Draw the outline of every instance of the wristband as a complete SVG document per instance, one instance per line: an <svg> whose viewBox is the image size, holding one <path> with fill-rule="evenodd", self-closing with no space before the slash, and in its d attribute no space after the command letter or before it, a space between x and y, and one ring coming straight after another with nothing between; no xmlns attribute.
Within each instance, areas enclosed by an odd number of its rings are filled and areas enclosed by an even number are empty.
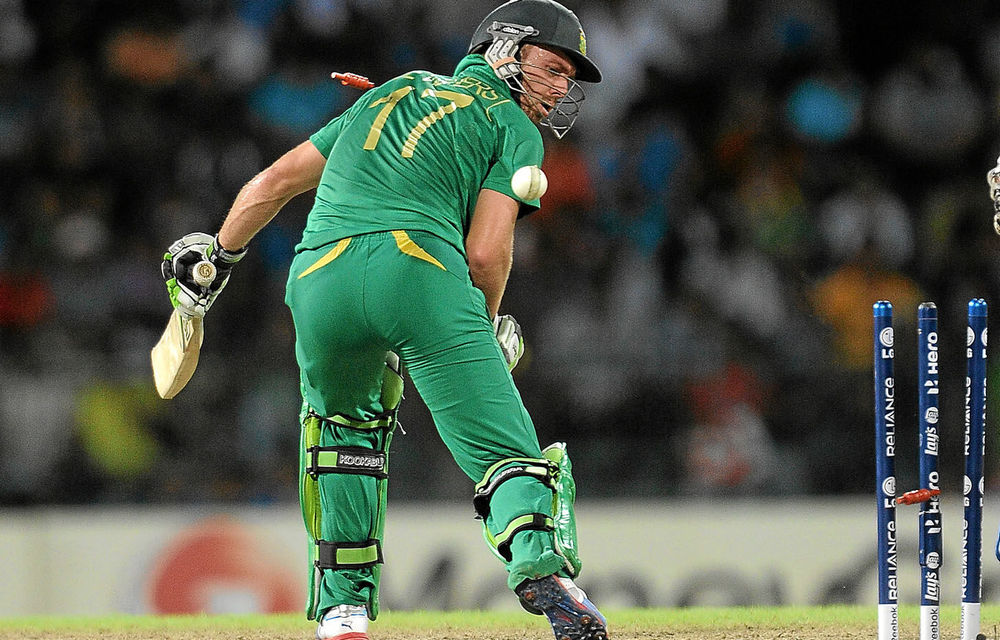
<svg viewBox="0 0 1000 640"><path fill-rule="evenodd" d="M224 248L219 241L218 234L216 234L206 253L207 257L214 262L219 261L229 264L234 264L240 261L245 255L248 249L248 245L246 245L236 251L230 251Z"/></svg>

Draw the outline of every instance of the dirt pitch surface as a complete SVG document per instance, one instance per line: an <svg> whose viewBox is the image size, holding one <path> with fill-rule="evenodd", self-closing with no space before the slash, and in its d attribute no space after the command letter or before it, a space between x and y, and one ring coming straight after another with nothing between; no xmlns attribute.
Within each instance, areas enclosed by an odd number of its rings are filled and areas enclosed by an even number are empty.
<svg viewBox="0 0 1000 640"><path fill-rule="evenodd" d="M609 611L609 637L614 640L869 640L876 636L875 607L840 607L673 609ZM132 616L0 619L0 640L201 640L218 638L225 640L313 640L315 625L296 615L254 616L180 616L172 617ZM370 640L554 640L546 620L521 613L485 612L392 612L381 616L369 629ZM918 640L918 613L916 607L902 607L900 613L900 640ZM958 607L944 607L941 616L941 638L953 638L959 635ZM997 640L996 623L1000 622L1000 607L984 605L982 629L989 640Z"/></svg>
<svg viewBox="0 0 1000 640"><path fill-rule="evenodd" d="M285 631L247 631L235 633L220 630L116 631L101 630L81 631L40 630L28 632L0 634L2 640L99 640L202 640L221 637L227 640L310 640L314 639L312 627L297 632ZM871 639L874 635L873 629L815 629L785 627L781 628L748 628L740 630L713 631L708 629L688 630L653 629L636 633L616 632L612 629L611 640L758 640L768 639L835 640ZM527 633L514 630L508 633L467 630L451 630L428 632L403 631L397 630L384 632L372 630L370 636L372 640L553 640L553 636L544 630ZM951 634L945 634L946 637L957 637L957 630Z"/></svg>

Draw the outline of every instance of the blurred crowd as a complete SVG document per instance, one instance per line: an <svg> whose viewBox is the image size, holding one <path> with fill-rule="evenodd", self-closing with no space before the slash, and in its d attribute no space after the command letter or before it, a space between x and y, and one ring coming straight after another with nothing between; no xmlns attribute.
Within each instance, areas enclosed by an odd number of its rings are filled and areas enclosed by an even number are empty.
<svg viewBox="0 0 1000 640"><path fill-rule="evenodd" d="M934 299L941 312L943 485L960 486L964 317L967 299L983 295L1000 312L1000 239L993 232L985 176L1000 151L1000 7L985 0L958 3L795 0L565 0L587 28L588 52L603 69L605 82L588 86L581 118L562 142L546 134L548 189L540 211L517 225L514 268L503 307L523 326L529 351L514 375L543 443L568 440L582 497L709 496L869 493L873 485L871 303L885 297L895 303L900 424L898 469L904 487L916 477L915 307ZM215 232L241 184L351 104L359 94L330 80L330 71L355 71L378 82L415 68L448 74L465 52L471 32L496 1L372 0L0 0L0 166L6 187L0 203L0 505L127 502L290 501L296 500L299 396L290 317L282 301L287 267L311 203L309 194L296 199L260 234L207 318L202 362L189 387L171 402L156 398L148 355L171 311L158 268L164 248L187 231ZM390 494L402 499L470 498L472 485L456 469L415 392L409 386L394 447ZM991 365L990 392L1000 389L1000 368ZM997 479L988 442L987 477ZM988 441L1000 422L991 414Z"/></svg>

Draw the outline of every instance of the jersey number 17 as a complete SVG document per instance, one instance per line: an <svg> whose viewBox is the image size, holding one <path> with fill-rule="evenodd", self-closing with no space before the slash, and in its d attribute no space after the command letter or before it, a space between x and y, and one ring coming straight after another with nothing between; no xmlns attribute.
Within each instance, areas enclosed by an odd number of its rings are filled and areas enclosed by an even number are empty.
<svg viewBox="0 0 1000 640"><path fill-rule="evenodd" d="M411 158L422 135L433 125L438 121L458 109L469 106L474 100L474 96L451 91L425 88L421 95L422 98L432 96L449 102L428 114L416 123L410 131L401 149L401 156L405 158ZM413 90L413 86L404 86L379 99L373 101L369 107L370 109L383 104L370 129L363 148L367 150L374 150L379 142L383 128L390 114L397 104Z"/></svg>

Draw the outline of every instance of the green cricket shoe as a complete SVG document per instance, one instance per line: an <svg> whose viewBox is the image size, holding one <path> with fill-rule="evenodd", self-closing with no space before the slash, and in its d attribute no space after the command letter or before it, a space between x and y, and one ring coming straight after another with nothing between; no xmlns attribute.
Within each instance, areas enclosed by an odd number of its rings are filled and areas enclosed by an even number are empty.
<svg viewBox="0 0 1000 640"><path fill-rule="evenodd" d="M551 624L556 640L608 640L606 619L584 593L571 579L551 575L537 580L529 580L520 584L515 590L524 608L530 612L545 615Z"/></svg>

